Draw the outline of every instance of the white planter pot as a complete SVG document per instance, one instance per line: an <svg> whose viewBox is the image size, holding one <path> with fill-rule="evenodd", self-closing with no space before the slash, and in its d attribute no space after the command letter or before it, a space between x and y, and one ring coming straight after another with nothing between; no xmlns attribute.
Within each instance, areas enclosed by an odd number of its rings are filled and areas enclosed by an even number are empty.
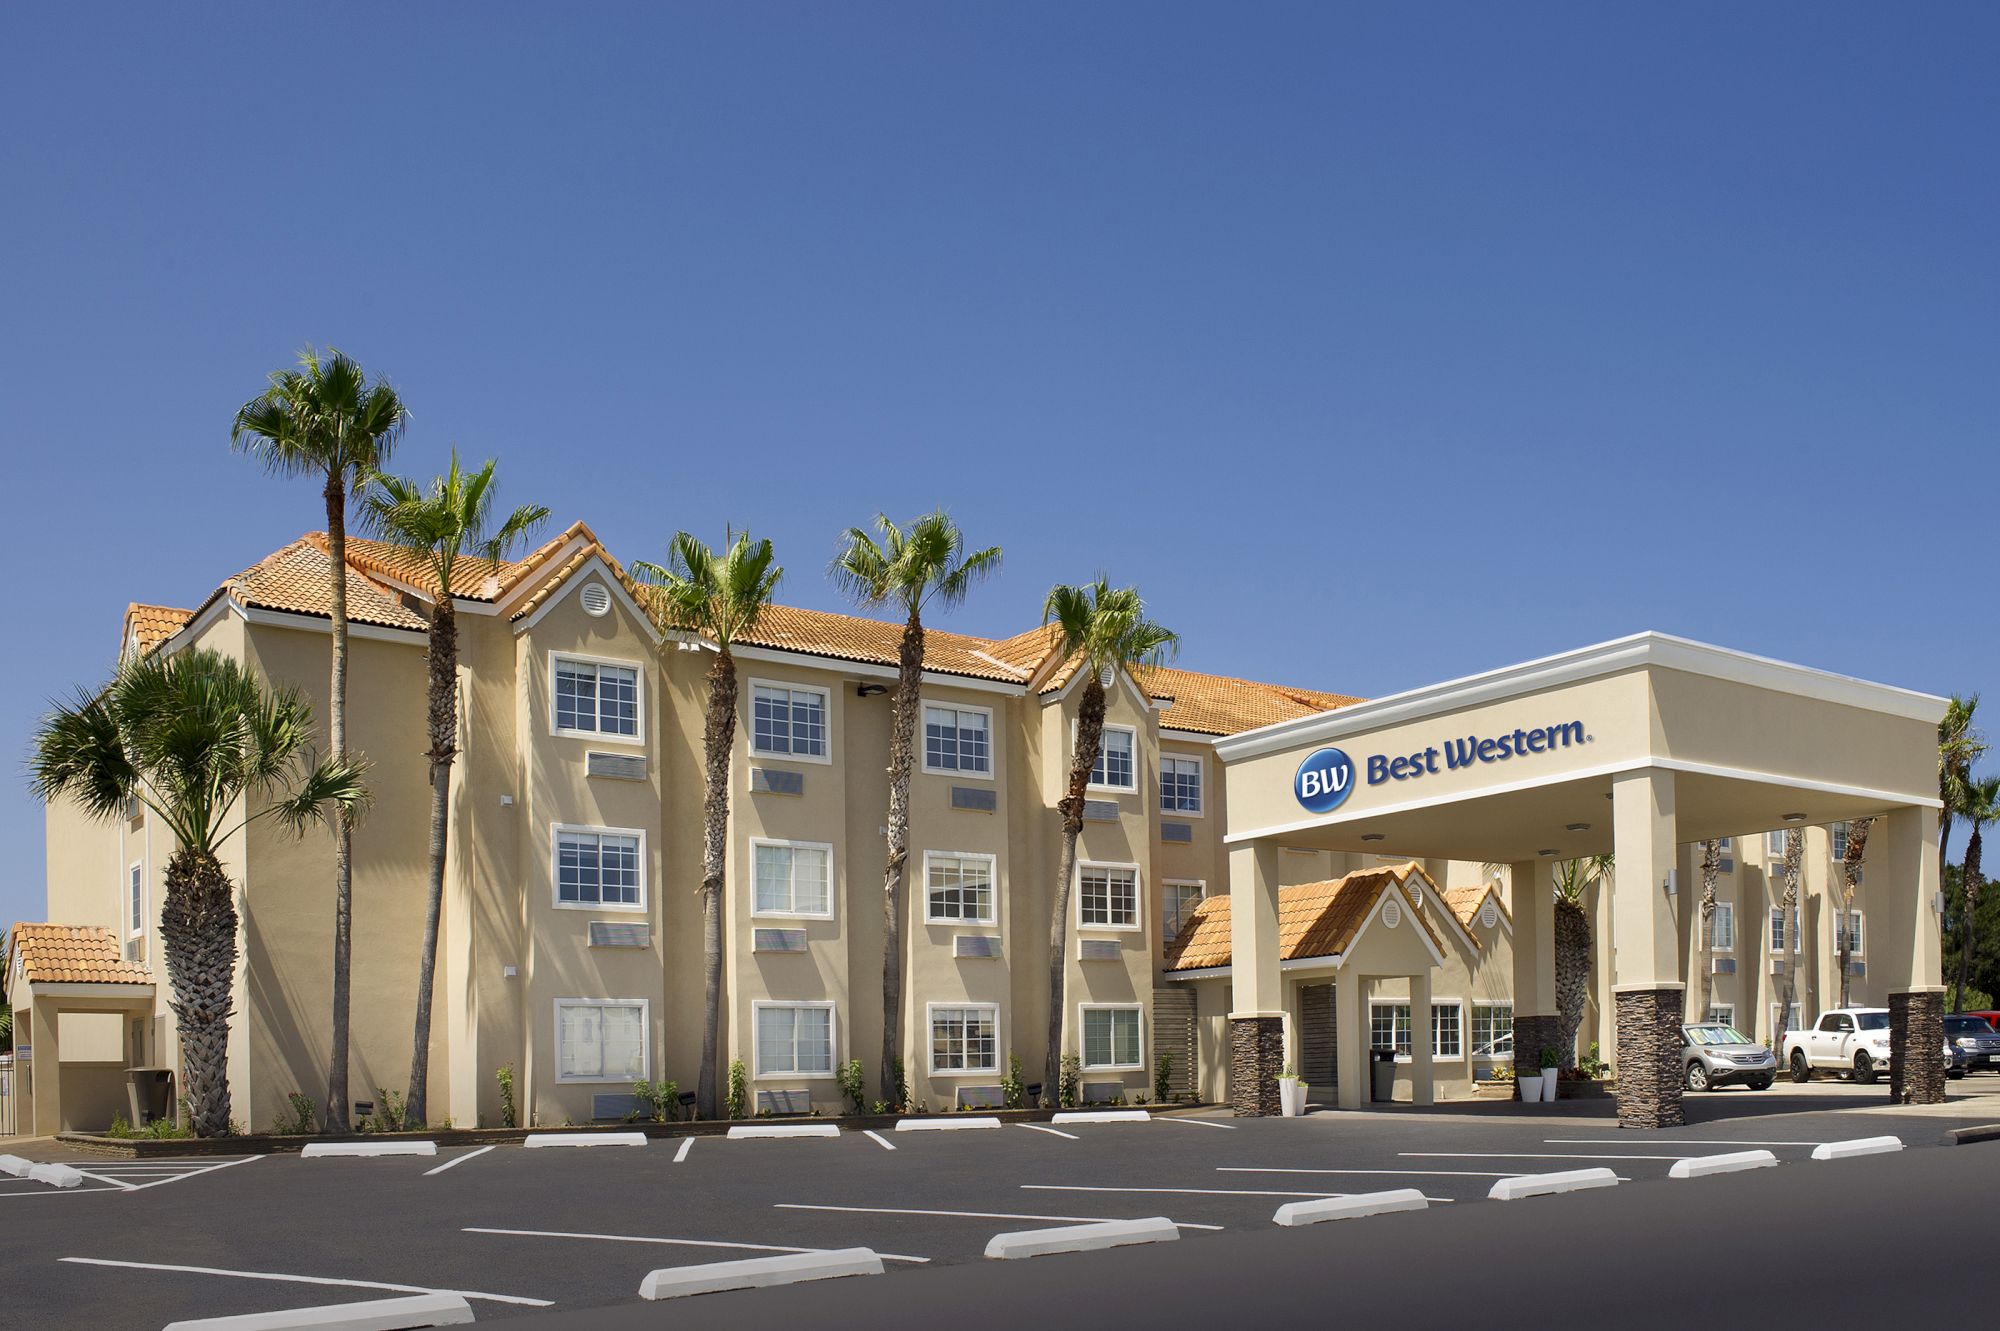
<svg viewBox="0 0 2000 1331"><path fill-rule="evenodd" d="M1295 1117L1302 1116L1305 1111L1308 1086L1302 1081L1295 1078L1280 1078L1278 1082L1280 1092L1282 1116Z"/></svg>
<svg viewBox="0 0 2000 1331"><path fill-rule="evenodd" d="M1541 1070L1540 1076L1543 1084L1542 1099L1548 1102L1555 1102L1558 1098L1558 1070L1551 1068Z"/></svg>
<svg viewBox="0 0 2000 1331"><path fill-rule="evenodd" d="M1517 1078L1521 1101L1525 1103L1536 1103L1542 1099L1543 1083L1539 1076L1530 1075Z"/></svg>

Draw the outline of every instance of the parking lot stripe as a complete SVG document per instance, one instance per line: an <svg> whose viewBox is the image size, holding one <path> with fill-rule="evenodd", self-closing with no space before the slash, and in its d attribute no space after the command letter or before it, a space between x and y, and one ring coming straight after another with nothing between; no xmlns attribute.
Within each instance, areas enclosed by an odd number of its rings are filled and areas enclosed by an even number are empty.
<svg viewBox="0 0 2000 1331"><path fill-rule="evenodd" d="M677 1164L682 1163L686 1160L696 1139L692 1135L683 1139L673 1159L673 1163Z"/></svg>
<svg viewBox="0 0 2000 1331"><path fill-rule="evenodd" d="M85 1178L109 1184L122 1190L129 1191L136 1190L138 1185L88 1170L78 1168L74 1171Z"/></svg>
<svg viewBox="0 0 2000 1331"><path fill-rule="evenodd" d="M121 1260L80 1257L66 1257L57 1260L64 1263L188 1274L199 1274L271 1282L369 1289L400 1293L456 1295L466 1299L533 1307L553 1307L550 1301L510 1295L351 1279Z"/></svg>
<svg viewBox="0 0 2000 1331"><path fill-rule="evenodd" d="M1403 1152L1398 1155L1403 1158L1480 1159L1564 1159L1587 1160L1676 1161L1687 1157L1681 1155L1594 1154L1582 1153L1432 1152Z"/></svg>
<svg viewBox="0 0 2000 1331"><path fill-rule="evenodd" d="M1727 1140L1703 1139L1675 1139L1678 1143L1693 1146L1797 1147L1815 1147L1824 1143L1812 1141L1748 1141L1732 1139ZM1544 1144L1627 1144L1625 1139L1546 1139Z"/></svg>
<svg viewBox="0 0 2000 1331"><path fill-rule="evenodd" d="M503 1236L552 1238L655 1245L797 1254L829 1252L835 1250L821 1248L659 1237L578 1232L491 1228L485 1227L466 1227L463 1232ZM925 1257L880 1253L882 1260L924 1264L932 1260Z"/></svg>
<svg viewBox="0 0 2000 1331"><path fill-rule="evenodd" d="M136 1185L130 1190L137 1191L177 1182L227 1168L254 1162L265 1157L250 1156L190 1170L167 1177Z"/></svg>
<svg viewBox="0 0 2000 1331"><path fill-rule="evenodd" d="M426 1171L424 1175L426 1177L444 1172L466 1161L495 1149L494 1145L488 1145L472 1151Z"/></svg>
<svg viewBox="0 0 2000 1331"><path fill-rule="evenodd" d="M1345 1194L1324 1192L1210 1189L1159 1187L1120 1187L1085 1185L1044 1185L1028 1184L1019 1186L1028 1190L1045 1190L1121 1194L1170 1194L1238 1196L1273 1196L1299 1198L1319 1198L1340 1196Z"/></svg>
<svg viewBox="0 0 2000 1331"><path fill-rule="evenodd" d="M1236 1130L1238 1125L1212 1121L1207 1119L1171 1116L1159 1116L1153 1121L1168 1123L1216 1128L1227 1130Z"/></svg>
<svg viewBox="0 0 2000 1331"><path fill-rule="evenodd" d="M776 1209L789 1209L873 1214L918 1215L964 1218L1021 1220L1069 1223L1097 1223L1119 1217L1088 1217L909 1208L892 1208L780 1203L775 1205ZM1221 1231L1224 1226L1176 1221L1180 1228L1213 1231Z"/></svg>
<svg viewBox="0 0 2000 1331"><path fill-rule="evenodd" d="M1345 1169L1290 1167L1217 1167L1217 1172L1232 1172L1407 1177L1452 1177L1505 1178L1517 1176L1521 1171L1471 1171L1392 1169Z"/></svg>
<svg viewBox="0 0 2000 1331"><path fill-rule="evenodd" d="M864 1130L864 1134L886 1150L895 1151L897 1147L874 1130Z"/></svg>
<svg viewBox="0 0 2000 1331"><path fill-rule="evenodd" d="M1061 1137L1071 1140L1080 1140L1076 1135L1053 1128L1041 1125L1024 1123L1017 1125L1028 1129Z"/></svg>

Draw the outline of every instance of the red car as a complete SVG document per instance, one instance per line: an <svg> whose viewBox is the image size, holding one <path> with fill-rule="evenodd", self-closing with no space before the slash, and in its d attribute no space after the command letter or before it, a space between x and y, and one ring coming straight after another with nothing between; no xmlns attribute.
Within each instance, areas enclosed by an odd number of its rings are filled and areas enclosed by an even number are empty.
<svg viewBox="0 0 2000 1331"><path fill-rule="evenodd" d="M1965 1015L1983 1018L2000 1031L2000 1010L1978 1010L1956 1015Z"/></svg>

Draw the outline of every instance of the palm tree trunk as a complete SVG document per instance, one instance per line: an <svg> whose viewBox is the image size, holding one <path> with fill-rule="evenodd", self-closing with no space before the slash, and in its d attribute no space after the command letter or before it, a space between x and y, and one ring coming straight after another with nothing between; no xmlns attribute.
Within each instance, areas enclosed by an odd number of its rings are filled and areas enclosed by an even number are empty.
<svg viewBox="0 0 2000 1331"><path fill-rule="evenodd" d="M1061 839L1057 880L1053 888L1049 936L1050 1000L1044 1094L1051 1104L1059 1104L1062 1047L1065 1024L1066 933L1068 905L1076 872L1077 843L1082 827L1086 791L1101 745L1106 704L1104 688L1088 661L1078 668L1093 670L1080 700L1075 747L1066 793L1057 807L1061 820Z"/></svg>
<svg viewBox="0 0 2000 1331"><path fill-rule="evenodd" d="M914 762L914 736L919 713L924 644L920 613L913 609L905 626L899 648L899 675L892 716L889 805L887 821L887 857L884 882L884 999L880 1085L882 1099L895 1104L906 1091L907 1081L896 1072L902 1056L900 1037L902 984L902 956L901 933L909 828L909 794Z"/></svg>
<svg viewBox="0 0 2000 1331"><path fill-rule="evenodd" d="M1713 993L1714 921L1717 901L1716 886L1720 863L1720 842L1714 839L1702 842L1702 893L1698 931L1697 971L1699 988L1699 1008L1686 1016L1686 1020L1706 1022L1712 1006Z"/></svg>
<svg viewBox="0 0 2000 1331"><path fill-rule="evenodd" d="M1978 822L1974 821L1961 868L1963 912L1959 943L1960 958L1953 1012L1964 1012L1965 993L1969 980L1969 965L1973 942L1973 924L1982 868L1982 829Z"/></svg>
<svg viewBox="0 0 2000 1331"><path fill-rule="evenodd" d="M351 942L351 827L344 810L336 807L333 812L335 851L335 922L332 979L332 1011L326 1127L329 1132L345 1132L348 1124ZM345 490L341 471L329 471L324 492L327 520L330 569L331 672L329 696L330 751L336 761L345 758L348 637L345 570Z"/></svg>
<svg viewBox="0 0 2000 1331"><path fill-rule="evenodd" d="M697 1088L697 1111L704 1120L717 1117L717 1067L722 986L723 946L721 909L725 878L729 807L728 794L738 696L735 662L727 647L722 647L711 665L704 737L705 770L703 870L704 1028Z"/></svg>
<svg viewBox="0 0 2000 1331"><path fill-rule="evenodd" d="M1837 937L1840 941L1839 970L1839 1004L1843 1009L1850 1005L1851 983L1850 973L1853 949L1852 918L1858 874L1865 857L1865 846L1872 827L1873 817L1850 820L1842 864L1843 893L1842 898L1843 917L1837 928Z"/></svg>
<svg viewBox="0 0 2000 1331"><path fill-rule="evenodd" d="M1785 886L1781 902L1781 940L1785 954L1784 983L1780 992L1779 1012L1773 1036L1775 1048L1782 1050L1785 1023L1796 1001L1797 954L1800 931L1796 916L1799 906L1798 888L1803 848L1803 833L1794 827L1786 831L1783 864Z"/></svg>
<svg viewBox="0 0 2000 1331"><path fill-rule="evenodd" d="M1588 917L1580 901L1560 897L1555 904L1553 930L1556 962L1557 1032L1560 1067L1574 1067L1577 1038L1586 1005L1590 965L1591 937Z"/></svg>
<svg viewBox="0 0 2000 1331"><path fill-rule="evenodd" d="M456 682L458 644L454 610L448 588L441 591L428 634L428 716L430 777L432 797L426 912L417 995L412 1060L405 1103L406 1123L420 1129L427 1123L427 1081L437 946L447 858L450 777L456 750Z"/></svg>
<svg viewBox="0 0 2000 1331"><path fill-rule="evenodd" d="M237 949L238 920L231 884L219 860L209 853L182 848L174 850L167 863L161 930L170 986L170 1006L176 1020L190 1125L196 1136L207 1138L229 1134L231 1098L227 1067L229 1024Z"/></svg>

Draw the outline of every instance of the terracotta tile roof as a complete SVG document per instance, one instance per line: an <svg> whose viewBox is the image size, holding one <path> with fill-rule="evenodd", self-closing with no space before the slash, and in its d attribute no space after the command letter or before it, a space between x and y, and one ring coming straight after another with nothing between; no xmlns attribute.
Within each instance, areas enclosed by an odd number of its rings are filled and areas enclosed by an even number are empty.
<svg viewBox="0 0 2000 1331"><path fill-rule="evenodd" d="M125 641L135 644L138 655L147 655L187 623L193 616L192 610L151 605L134 602L129 605L125 617Z"/></svg>
<svg viewBox="0 0 2000 1331"><path fill-rule="evenodd" d="M325 618L330 616L330 559L325 550L323 534L311 532L228 580L222 588L245 605ZM426 621L405 607L394 590L368 577L350 562L347 572L347 611L350 622L422 631Z"/></svg>
<svg viewBox="0 0 2000 1331"><path fill-rule="evenodd" d="M1502 918L1511 919L1504 902L1492 883L1450 889L1443 894L1446 902L1456 917L1470 935L1473 923L1487 897L1491 895Z"/></svg>
<svg viewBox="0 0 2000 1331"><path fill-rule="evenodd" d="M761 615L756 629L740 641L751 645L894 667L899 660L902 624L774 604ZM1012 683L1025 683L1029 672L992 653L992 640L929 628L925 630L925 669L935 672Z"/></svg>
<svg viewBox="0 0 2000 1331"><path fill-rule="evenodd" d="M651 594L648 588L629 575L619 561L591 537L590 541L547 573L546 579L516 609L510 619L518 621L532 614L553 597L558 590L593 559L601 559L619 583L638 605L650 612Z"/></svg>
<svg viewBox="0 0 2000 1331"><path fill-rule="evenodd" d="M1166 667L1141 667L1134 675L1153 697L1173 700L1159 722L1164 727L1214 735L1226 735L1347 706L1361 699L1333 693L1269 684Z"/></svg>
<svg viewBox="0 0 2000 1331"><path fill-rule="evenodd" d="M20 962L22 975L28 983L86 983L151 984L153 978L145 966L125 960L119 944L110 931L99 927L40 923L17 923L13 932L13 947Z"/></svg>
<svg viewBox="0 0 2000 1331"><path fill-rule="evenodd" d="M1394 892L1403 899L1408 917L1417 921L1441 952L1445 949L1433 926L1416 907L1408 882L1413 875L1435 891L1435 885L1415 861L1354 871L1342 878L1280 888L1278 906L1280 961L1327 957L1343 953L1384 892ZM1202 900L1165 951L1165 971L1229 966L1232 954L1231 897L1222 894Z"/></svg>

